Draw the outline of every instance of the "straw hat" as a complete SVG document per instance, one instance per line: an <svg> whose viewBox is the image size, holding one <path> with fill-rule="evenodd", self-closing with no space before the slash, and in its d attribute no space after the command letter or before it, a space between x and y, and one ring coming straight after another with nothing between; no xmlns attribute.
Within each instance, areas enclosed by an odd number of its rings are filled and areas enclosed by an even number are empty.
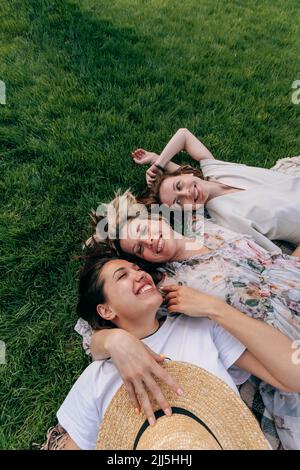
<svg viewBox="0 0 300 470"><path fill-rule="evenodd" d="M163 382L159 381L159 385L170 404L173 412L171 417L166 417L155 401L151 402L157 421L154 427L150 427L144 414L135 415L127 392L123 384L113 398L105 414L99 433L96 446L96 450L135 450L150 449L155 450L190 449L210 449L227 450L231 449L250 450L254 449L269 450L269 446L255 418L241 399L225 382L203 369L187 363L171 361L163 366L184 389L184 396L180 397L176 394Z"/></svg>

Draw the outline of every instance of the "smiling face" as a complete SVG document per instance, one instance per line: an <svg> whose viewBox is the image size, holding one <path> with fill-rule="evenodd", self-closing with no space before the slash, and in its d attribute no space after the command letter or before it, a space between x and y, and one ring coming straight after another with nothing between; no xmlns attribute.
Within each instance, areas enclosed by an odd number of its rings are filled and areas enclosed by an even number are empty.
<svg viewBox="0 0 300 470"><path fill-rule="evenodd" d="M158 291L150 275L142 270L136 265L124 260L118 259L107 262L102 269L100 273L100 280L104 281L103 290L106 301L105 305L97 307L97 311L101 316L105 316L107 311L113 312L114 317L109 319L118 326L127 328L130 324L134 325L136 322L140 322L144 320L153 320L157 310L162 302L162 296Z"/></svg>
<svg viewBox="0 0 300 470"><path fill-rule="evenodd" d="M150 262L157 263L162 263L171 260L175 255L177 246L174 232L168 224L162 220L136 218L126 223L121 232L120 246L124 252L131 254Z"/></svg>
<svg viewBox="0 0 300 470"><path fill-rule="evenodd" d="M159 195L160 201L170 207L179 207L184 208L184 205L188 205L194 209L200 205L204 205L207 200L209 195L207 184L200 177L196 177L192 174L182 174L177 176L171 176L163 180L159 189Z"/></svg>

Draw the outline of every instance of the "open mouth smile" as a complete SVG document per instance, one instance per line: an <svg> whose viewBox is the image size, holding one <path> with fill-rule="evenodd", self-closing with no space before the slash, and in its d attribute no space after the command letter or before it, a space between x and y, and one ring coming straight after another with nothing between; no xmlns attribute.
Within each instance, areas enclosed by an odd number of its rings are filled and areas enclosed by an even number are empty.
<svg viewBox="0 0 300 470"><path fill-rule="evenodd" d="M162 238L162 233L159 238L153 246L152 251L156 254L158 254L163 250L164 246L164 240Z"/></svg>
<svg viewBox="0 0 300 470"><path fill-rule="evenodd" d="M155 289L157 288L148 282L139 287L135 293L135 295L141 295L149 293L151 291L157 290Z"/></svg>

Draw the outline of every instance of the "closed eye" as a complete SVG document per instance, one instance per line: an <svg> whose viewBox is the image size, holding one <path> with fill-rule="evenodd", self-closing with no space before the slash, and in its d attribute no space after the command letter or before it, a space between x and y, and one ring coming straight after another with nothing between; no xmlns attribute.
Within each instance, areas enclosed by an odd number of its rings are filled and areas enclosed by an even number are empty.
<svg viewBox="0 0 300 470"><path fill-rule="evenodd" d="M135 254L140 255L142 254L142 245L138 245L138 246L135 251Z"/></svg>
<svg viewBox="0 0 300 470"><path fill-rule="evenodd" d="M173 186L174 192L175 190L180 191L182 189L182 185L180 180L178 181L177 181L175 185ZM174 205L176 205L176 204L180 206L181 206L181 202L179 198L175 198L173 202Z"/></svg>
<svg viewBox="0 0 300 470"><path fill-rule="evenodd" d="M120 279L125 277L126 275L127 277L127 272L125 272L117 278L119 279L117 280L121 280Z"/></svg>

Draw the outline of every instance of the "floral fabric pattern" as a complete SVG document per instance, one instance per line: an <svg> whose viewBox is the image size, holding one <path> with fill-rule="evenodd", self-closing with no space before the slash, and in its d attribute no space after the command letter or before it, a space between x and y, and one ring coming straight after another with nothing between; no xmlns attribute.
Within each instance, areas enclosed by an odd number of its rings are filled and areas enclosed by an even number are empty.
<svg viewBox="0 0 300 470"><path fill-rule="evenodd" d="M300 259L284 254L271 254L258 245L248 237L239 235L217 226L210 221L205 221L204 245L213 251L200 255L196 255L186 260L167 263L163 269L177 283L184 284L220 298L239 310L255 319L261 320L278 329L293 340L300 340ZM260 392L265 405L269 412L273 416L277 430L284 448L289 449L300 449L300 394L284 393L262 382Z"/></svg>

